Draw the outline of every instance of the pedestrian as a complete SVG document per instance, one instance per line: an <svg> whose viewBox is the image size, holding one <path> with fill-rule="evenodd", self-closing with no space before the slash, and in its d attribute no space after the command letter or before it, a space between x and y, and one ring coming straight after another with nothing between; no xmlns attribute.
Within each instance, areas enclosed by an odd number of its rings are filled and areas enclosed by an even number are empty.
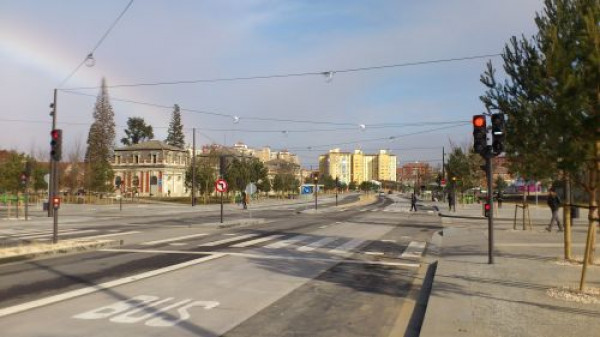
<svg viewBox="0 0 600 337"><path fill-rule="evenodd" d="M242 191L241 200L243 206L243 209L247 209L247 195L245 191L243 193Z"/></svg>
<svg viewBox="0 0 600 337"><path fill-rule="evenodd" d="M411 200L411 206L410 210L411 212L414 208L415 213L417 211L416 202L417 202L417 198L415 194L416 193L412 193Z"/></svg>
<svg viewBox="0 0 600 337"><path fill-rule="evenodd" d="M549 191L547 203L551 210L552 216L549 224L546 228L547 231L551 232L553 223L556 222L559 232L563 232L563 228L560 222L558 214L558 210L561 202L554 188L551 188Z"/></svg>
<svg viewBox="0 0 600 337"><path fill-rule="evenodd" d="M454 197L452 193L451 192L448 194L449 210L449 212L450 210L451 212L454 205L454 209L455 211L454 198Z"/></svg>

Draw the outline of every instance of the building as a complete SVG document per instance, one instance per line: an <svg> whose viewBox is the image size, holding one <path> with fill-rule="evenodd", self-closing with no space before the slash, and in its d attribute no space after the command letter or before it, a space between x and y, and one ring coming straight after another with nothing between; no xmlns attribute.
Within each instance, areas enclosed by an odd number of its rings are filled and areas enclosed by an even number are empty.
<svg viewBox="0 0 600 337"><path fill-rule="evenodd" d="M187 151L156 140L149 141L115 149L112 166L115 176L115 186L121 185L122 192L132 192L142 196L185 196L189 194L185 184L185 173L190 161L190 158Z"/></svg>
<svg viewBox="0 0 600 337"><path fill-rule="evenodd" d="M352 173L351 175L352 163L351 159L352 154L348 152L341 152L340 149L333 149L327 154L319 156L319 170L320 174L324 175L328 175L335 179L337 177L341 183L349 184L352 180Z"/></svg>
<svg viewBox="0 0 600 337"><path fill-rule="evenodd" d="M343 152L338 149L333 149L326 154L319 156L319 170L321 174L329 175L335 178L336 176L343 182L348 184L353 181L358 184L367 181L396 181L396 156L391 154L386 150L381 150L376 154L365 154L360 150L356 150L352 153L348 152Z"/></svg>
<svg viewBox="0 0 600 337"><path fill-rule="evenodd" d="M399 179L404 185L413 186L420 186L423 182L431 179L432 174L432 170L431 166L427 163L421 162L405 163L399 170Z"/></svg>

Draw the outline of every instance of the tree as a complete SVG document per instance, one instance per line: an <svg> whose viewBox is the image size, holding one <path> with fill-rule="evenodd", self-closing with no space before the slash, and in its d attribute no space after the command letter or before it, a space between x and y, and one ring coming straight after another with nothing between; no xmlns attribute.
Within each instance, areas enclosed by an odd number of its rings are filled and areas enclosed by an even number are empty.
<svg viewBox="0 0 600 337"><path fill-rule="evenodd" d="M498 192L501 192L505 190L508 186L508 185L504 179L500 176L498 176L495 181L495 187Z"/></svg>
<svg viewBox="0 0 600 337"><path fill-rule="evenodd" d="M14 151L10 151L7 156L5 161L0 165L0 191L5 192L10 192L15 193L22 190L22 186L20 180L20 174L24 171L26 158L24 154Z"/></svg>
<svg viewBox="0 0 600 337"><path fill-rule="evenodd" d="M468 151L453 145L446 164L446 171L452 182L451 184L455 184L457 182L454 188L458 187L461 192L480 186L483 175L484 174L480 167L483 163L483 159L476 153L471 150Z"/></svg>
<svg viewBox="0 0 600 337"><path fill-rule="evenodd" d="M100 92L97 98L93 115L94 121L90 127L88 135L85 159L86 165L86 181L89 189L99 191L108 191L112 190L112 182L114 174L110 165L110 161L113 156L113 148L115 137L115 130L114 113L108 95L105 78L103 78Z"/></svg>
<svg viewBox="0 0 600 337"><path fill-rule="evenodd" d="M348 187L350 190L355 191L357 188L357 183L355 181L351 181Z"/></svg>
<svg viewBox="0 0 600 337"><path fill-rule="evenodd" d="M183 126L181 120L181 116L180 107L175 103L168 131L168 135L165 142L170 145L175 146L179 148L184 148L185 144L185 137L183 131Z"/></svg>
<svg viewBox="0 0 600 337"><path fill-rule="evenodd" d="M507 128L507 154L513 158L520 157L515 168L522 173L537 176L558 176L559 170L567 177L571 176L585 188L590 209L588 233L580 289L584 287L587 264L593 258L591 254L595 239L595 227L598 221L598 192L600 188L600 71L600 28L597 24L600 20L600 6L597 0L546 0L544 11L536 15L537 34L531 39L513 37L503 52L504 68L508 78L503 84L496 81L493 67L489 64L481 80L488 90L481 98L489 112L499 111L508 115ZM570 227L565 222L565 258L569 259ZM566 206L565 213L569 214L570 206Z"/></svg>
<svg viewBox="0 0 600 337"><path fill-rule="evenodd" d="M154 138L153 129L151 125L146 124L143 118L139 117L130 117L127 121L127 129L124 130L126 137L121 138L121 142L125 145L131 145L150 140Z"/></svg>

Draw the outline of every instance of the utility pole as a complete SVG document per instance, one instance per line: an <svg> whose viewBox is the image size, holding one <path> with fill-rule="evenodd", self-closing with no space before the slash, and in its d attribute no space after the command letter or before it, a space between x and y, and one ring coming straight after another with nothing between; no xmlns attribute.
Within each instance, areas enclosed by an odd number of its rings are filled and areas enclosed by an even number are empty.
<svg viewBox="0 0 600 337"><path fill-rule="evenodd" d="M493 217L494 213L493 192L492 186L493 182L492 175L492 156L493 158L492 146L488 145L487 150L485 154L485 163L487 183L487 204L489 205L488 228L488 264L494 264L494 253L493 255L494 243Z"/></svg>
<svg viewBox="0 0 600 337"><path fill-rule="evenodd" d="M48 217L53 216L53 207L50 206L51 201L55 194L55 183L56 177L55 173L56 165L55 161L51 159L50 162L50 171L48 188L49 192L48 197ZM50 104L51 111L50 115L52 116L52 125L51 130L56 129L57 111L57 89L55 88L53 92L53 103Z"/></svg>
<svg viewBox="0 0 600 337"><path fill-rule="evenodd" d="M193 147L192 152L193 150L192 159L192 185L191 189L192 201L192 206L195 206L196 202L195 192L196 178L196 130L197 129L193 128Z"/></svg>

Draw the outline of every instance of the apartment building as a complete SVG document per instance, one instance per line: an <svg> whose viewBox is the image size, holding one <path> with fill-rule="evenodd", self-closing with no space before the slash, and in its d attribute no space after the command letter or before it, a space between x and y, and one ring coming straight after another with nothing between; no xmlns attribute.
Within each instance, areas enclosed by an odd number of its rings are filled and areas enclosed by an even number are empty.
<svg viewBox="0 0 600 337"><path fill-rule="evenodd" d="M381 181L396 181L396 156L385 150L381 150L376 154L366 154L359 150L352 152L343 152L338 149L333 149L326 154L319 156L319 170L321 174L330 175L333 177L337 177L343 182L348 183L353 181L359 184L365 181L370 181L374 180Z"/></svg>

